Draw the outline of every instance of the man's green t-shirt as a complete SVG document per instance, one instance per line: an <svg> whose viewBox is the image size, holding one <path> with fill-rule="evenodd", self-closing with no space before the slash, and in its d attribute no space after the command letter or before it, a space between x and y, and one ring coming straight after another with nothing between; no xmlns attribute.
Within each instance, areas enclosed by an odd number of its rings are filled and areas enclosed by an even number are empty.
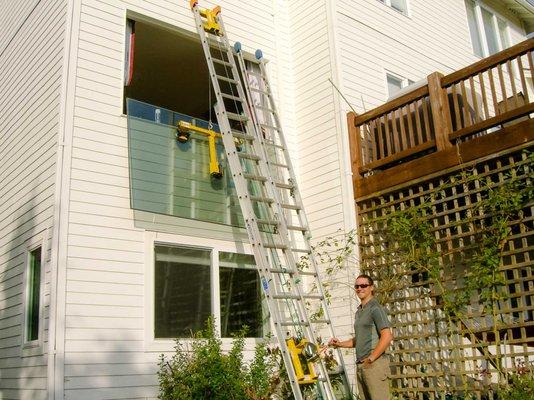
<svg viewBox="0 0 534 400"><path fill-rule="evenodd" d="M380 335L380 331L385 328L389 328L390 324L384 307L374 298L373 298L363 306L359 306L355 314L354 328L355 334L356 352L357 360L360 361L368 357L379 341Z"/></svg>

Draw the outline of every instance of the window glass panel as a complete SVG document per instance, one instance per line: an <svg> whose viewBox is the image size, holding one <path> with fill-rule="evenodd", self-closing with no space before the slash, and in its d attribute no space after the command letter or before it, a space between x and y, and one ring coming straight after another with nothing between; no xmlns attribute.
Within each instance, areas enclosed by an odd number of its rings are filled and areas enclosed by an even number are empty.
<svg viewBox="0 0 534 400"><path fill-rule="evenodd" d="M128 99L128 137L131 205L133 209L235 226L244 226L234 184L226 162L222 141L216 139L216 156L223 172L222 179L212 178L209 171L210 156L209 145L207 136L192 132L184 144L176 139L176 126L179 121L186 121L203 128L208 128L208 122L152 105ZM214 125L211 129L218 131L218 126Z"/></svg>
<svg viewBox="0 0 534 400"><path fill-rule="evenodd" d="M483 57L482 43L481 43L479 26L478 26L475 15L475 5L471 0L467 0L466 4L468 23L471 39L472 44L474 53L478 56Z"/></svg>
<svg viewBox="0 0 534 400"><path fill-rule="evenodd" d="M391 75L387 74L388 95L390 97L402 89L402 79L396 77Z"/></svg>
<svg viewBox="0 0 534 400"><path fill-rule="evenodd" d="M261 291L259 275L255 267L254 257L250 255L231 253L219 252L220 295L221 337L230 337L241 329L244 324L248 327L247 337L263 337L263 329Z"/></svg>
<svg viewBox="0 0 534 400"><path fill-rule="evenodd" d="M33 341L38 339L39 329L40 294L41 268L41 247L40 247L30 252L29 257L28 284L27 324L26 331L26 341Z"/></svg>
<svg viewBox="0 0 534 400"><path fill-rule="evenodd" d="M481 8L485 34L486 40L487 41L489 54L493 54L499 51L497 36L493 22L493 14L483 8Z"/></svg>
<svg viewBox="0 0 534 400"><path fill-rule="evenodd" d="M191 337L192 334L205 327L205 323L211 312L211 281L210 276L211 252L206 250L172 247L157 245L155 249L155 338Z"/></svg>
<svg viewBox="0 0 534 400"><path fill-rule="evenodd" d="M406 14L407 9L406 4L406 0L391 0L391 7L405 14Z"/></svg>
<svg viewBox="0 0 534 400"><path fill-rule="evenodd" d="M498 22L499 32L501 43L503 47L503 49L510 47L510 43L508 39L507 30L507 26L506 22L498 18L497 20Z"/></svg>

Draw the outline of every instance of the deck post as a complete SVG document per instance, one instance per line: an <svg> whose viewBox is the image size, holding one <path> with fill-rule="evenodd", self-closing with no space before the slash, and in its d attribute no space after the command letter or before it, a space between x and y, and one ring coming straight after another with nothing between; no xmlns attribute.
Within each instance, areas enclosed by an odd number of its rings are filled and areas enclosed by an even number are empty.
<svg viewBox="0 0 534 400"><path fill-rule="evenodd" d="M428 82L429 96L431 108L434 127L437 152L451 147L450 135L452 132L452 125L447 96L447 90L441 87L441 80L444 75L438 72L435 72L427 76Z"/></svg>
<svg viewBox="0 0 534 400"><path fill-rule="evenodd" d="M348 128L349 142L351 165L353 179L361 179L360 168L362 165L361 159L362 157L361 138L360 127L355 125L355 121L356 115L354 112L347 112L347 122Z"/></svg>

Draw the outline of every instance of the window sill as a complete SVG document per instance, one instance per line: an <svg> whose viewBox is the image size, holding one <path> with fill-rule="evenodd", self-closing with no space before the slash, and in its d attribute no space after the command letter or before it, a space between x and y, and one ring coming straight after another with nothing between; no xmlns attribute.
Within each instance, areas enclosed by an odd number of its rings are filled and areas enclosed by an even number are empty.
<svg viewBox="0 0 534 400"><path fill-rule="evenodd" d="M42 341L40 340L37 340L33 341L24 343L21 347L21 357L29 357L36 356L44 354Z"/></svg>

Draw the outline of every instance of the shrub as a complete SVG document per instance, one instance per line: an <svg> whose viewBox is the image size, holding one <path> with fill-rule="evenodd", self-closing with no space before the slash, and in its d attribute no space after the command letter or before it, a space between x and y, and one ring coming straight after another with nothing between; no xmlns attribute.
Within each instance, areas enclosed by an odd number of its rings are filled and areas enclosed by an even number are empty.
<svg viewBox="0 0 534 400"><path fill-rule="evenodd" d="M160 358L158 375L159 385L159 398L163 400L202 400L206 399L223 400L265 400L269 398L274 365L271 357L264 343L257 345L254 359L249 366L243 363L243 353L245 328L233 339L231 350L225 355L222 351L222 341L216 337L213 320L209 318L204 330L195 335L189 346L177 340L174 354L168 359L162 354Z"/></svg>

